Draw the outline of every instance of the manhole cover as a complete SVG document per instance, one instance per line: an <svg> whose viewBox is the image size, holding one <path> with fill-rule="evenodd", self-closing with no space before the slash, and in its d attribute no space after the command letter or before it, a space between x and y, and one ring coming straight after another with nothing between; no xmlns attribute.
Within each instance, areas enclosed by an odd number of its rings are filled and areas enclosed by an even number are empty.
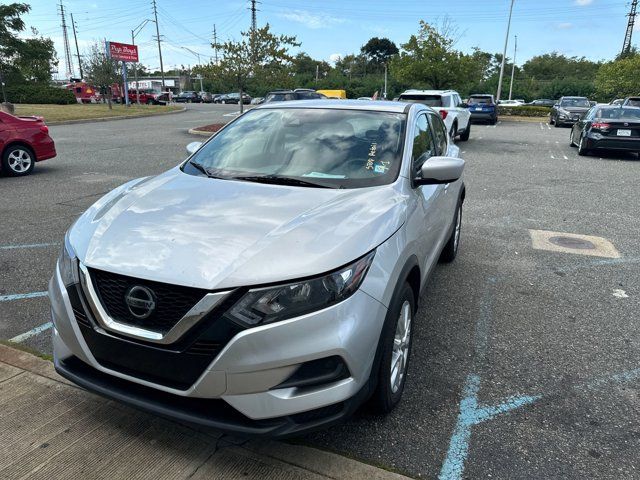
<svg viewBox="0 0 640 480"><path fill-rule="evenodd" d="M573 237L559 236L555 236L548 239L549 242L561 247L573 249L591 250L596 248L594 244L590 241L578 238Z"/></svg>

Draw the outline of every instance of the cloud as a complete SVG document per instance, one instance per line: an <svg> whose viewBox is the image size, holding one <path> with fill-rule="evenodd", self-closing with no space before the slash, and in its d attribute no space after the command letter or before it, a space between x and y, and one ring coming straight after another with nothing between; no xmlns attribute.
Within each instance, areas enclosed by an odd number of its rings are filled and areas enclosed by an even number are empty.
<svg viewBox="0 0 640 480"><path fill-rule="evenodd" d="M594 0L575 0L574 3L579 6L586 6L592 4Z"/></svg>
<svg viewBox="0 0 640 480"><path fill-rule="evenodd" d="M316 29L329 28L334 25L343 23L347 20L343 18L337 17L327 14L320 13L318 14L303 10L293 10L279 13L278 16L285 19L293 22L300 23L311 29Z"/></svg>
<svg viewBox="0 0 640 480"><path fill-rule="evenodd" d="M329 56L329 62L333 64L334 64L340 60L345 55L343 55L340 53L334 53Z"/></svg>
<svg viewBox="0 0 640 480"><path fill-rule="evenodd" d="M556 28L561 30L565 30L572 29L574 26L574 24L569 22L564 22L556 25Z"/></svg>

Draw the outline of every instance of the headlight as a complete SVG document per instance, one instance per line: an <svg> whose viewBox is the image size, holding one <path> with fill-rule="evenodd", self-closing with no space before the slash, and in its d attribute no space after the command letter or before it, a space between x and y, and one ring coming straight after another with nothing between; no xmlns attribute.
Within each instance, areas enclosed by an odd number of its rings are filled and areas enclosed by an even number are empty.
<svg viewBox="0 0 640 480"><path fill-rule="evenodd" d="M78 261L75 253L69 242L69 238L68 231L65 235L64 243L62 247L58 261L58 265L63 283L67 286L74 284L79 283Z"/></svg>
<svg viewBox="0 0 640 480"><path fill-rule="evenodd" d="M228 314L233 321L247 327L251 327L283 320L326 308L344 300L353 294L359 288L374 258L375 250L350 264L324 276L308 280L272 287L268 287L250 290L229 310Z"/></svg>

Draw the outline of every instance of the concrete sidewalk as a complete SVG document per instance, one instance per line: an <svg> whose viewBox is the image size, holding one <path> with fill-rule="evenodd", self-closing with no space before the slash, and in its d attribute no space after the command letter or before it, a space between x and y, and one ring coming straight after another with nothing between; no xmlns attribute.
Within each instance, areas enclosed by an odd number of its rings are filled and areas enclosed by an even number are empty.
<svg viewBox="0 0 640 480"><path fill-rule="evenodd" d="M132 409L89 393L74 386L56 374L51 363L32 355L0 344L0 479L128 479L139 478L168 479L268 479L361 479L374 480L407 478L396 474L331 453L307 447L262 440L244 441L219 434L197 430Z"/></svg>

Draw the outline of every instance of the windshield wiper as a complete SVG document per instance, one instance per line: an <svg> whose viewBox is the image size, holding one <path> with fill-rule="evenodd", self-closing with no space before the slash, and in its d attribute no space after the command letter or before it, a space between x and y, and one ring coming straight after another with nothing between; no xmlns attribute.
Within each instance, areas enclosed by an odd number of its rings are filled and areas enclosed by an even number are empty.
<svg viewBox="0 0 640 480"><path fill-rule="evenodd" d="M203 166L193 161L189 161L188 163L195 168L210 178L226 180L230 178L228 177L221 176L214 174Z"/></svg>
<svg viewBox="0 0 640 480"><path fill-rule="evenodd" d="M264 175L262 176L237 176L229 177L229 179L246 181L269 184L273 184L319 188L341 188L337 186L324 184L291 177L270 175Z"/></svg>

